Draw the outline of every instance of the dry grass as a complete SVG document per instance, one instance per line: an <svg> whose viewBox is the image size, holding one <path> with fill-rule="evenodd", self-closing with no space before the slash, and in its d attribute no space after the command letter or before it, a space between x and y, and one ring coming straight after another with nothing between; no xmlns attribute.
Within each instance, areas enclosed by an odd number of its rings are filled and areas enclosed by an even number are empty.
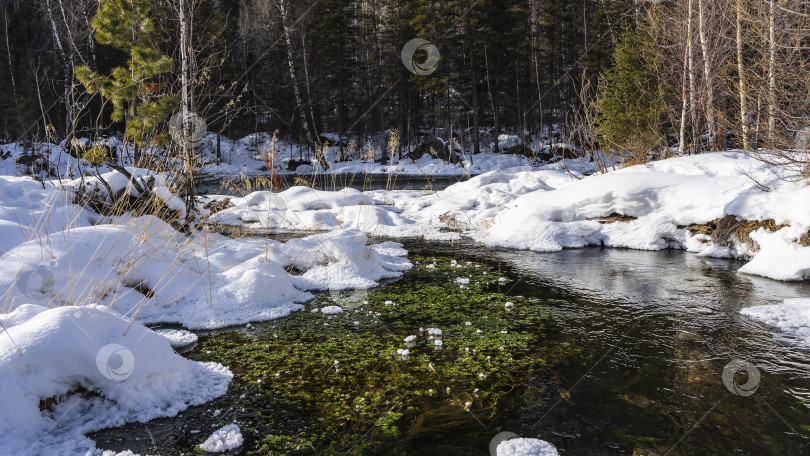
<svg viewBox="0 0 810 456"><path fill-rule="evenodd" d="M723 246L729 246L735 244L748 244L754 252L759 250L759 245L750 236L751 233L761 228L774 232L783 228L787 225L779 225L773 220L756 221L740 219L731 215L727 215L722 218L713 220L705 224L694 224L684 227L694 235L701 234L710 236L713 243ZM810 242L810 238L806 241Z"/></svg>
<svg viewBox="0 0 810 456"><path fill-rule="evenodd" d="M600 222L598 223L603 224L610 224L620 222L630 222L638 219L635 217L623 215L615 212L606 217L591 218L587 220Z"/></svg>
<svg viewBox="0 0 810 456"><path fill-rule="evenodd" d="M810 231L809 231L803 235L795 240L798 244L804 247L810 247Z"/></svg>

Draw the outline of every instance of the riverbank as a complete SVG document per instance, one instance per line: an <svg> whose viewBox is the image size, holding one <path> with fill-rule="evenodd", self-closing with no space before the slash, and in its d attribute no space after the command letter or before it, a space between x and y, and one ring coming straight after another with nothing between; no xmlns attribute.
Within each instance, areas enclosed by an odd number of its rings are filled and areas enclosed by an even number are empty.
<svg viewBox="0 0 810 456"><path fill-rule="evenodd" d="M208 330L282 318L298 311L319 291L371 289L413 268L402 245L383 239L460 241L472 240L490 249L520 249L542 253L595 246L653 250L687 250L699 258L734 258L747 262L738 272L785 281L805 281L810 270L810 247L806 246L810 221L810 186L777 178L766 166L736 151L668 159L586 177L580 162L561 162L530 170L519 168L489 172L443 189L396 190L396 184L368 192L350 188L334 191L295 186L283 191L254 191L241 196L209 195L201 198L204 226L230 228L242 236L228 237L205 229L184 234L159 217L128 212L101 215L83 202L109 200L114 193L138 200L140 190L116 170L104 175L106 186L96 178L61 182L20 177L0 177L0 189L5 205L0 211L0 293L3 297L0 355L3 395L16 398L16 408L25 411L25 419L3 419L4 447L14 453L37 442L36 453L73 450L98 452L85 433L125 422L169 416L223 394L240 361L205 359L191 362L170 351L188 333L161 336L145 325L174 324L190 329ZM769 307L745 312L800 338L807 334L806 300L761 304ZM132 169L137 178L151 180L154 191L150 198L161 206L181 214L185 207L160 176ZM165 403L165 408L137 403L132 388ZM262 235L270 229L290 234L282 242ZM248 437L223 431L222 443ZM451 285L466 289L469 277L455 277ZM83 375L75 367L95 368L99 375ZM408 312L430 316L429 308L415 307ZM172 400L150 392L168 390ZM208 394L189 394L196 388L204 388ZM420 297L423 306L438 298Z"/></svg>

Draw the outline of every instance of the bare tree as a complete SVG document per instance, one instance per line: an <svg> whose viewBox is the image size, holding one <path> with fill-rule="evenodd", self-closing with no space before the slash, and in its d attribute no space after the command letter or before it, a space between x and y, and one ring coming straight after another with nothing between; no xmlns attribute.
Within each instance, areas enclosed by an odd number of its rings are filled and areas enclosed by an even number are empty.
<svg viewBox="0 0 810 456"><path fill-rule="evenodd" d="M276 0L276 5L279 11L286 46L290 77L296 102L306 139L310 146L314 146L316 158L321 166L324 170L328 169L329 165L323 154L322 150L318 145L312 134L309 121L305 111L299 88L298 79L296 75L294 56L291 35L291 27L288 16L288 0Z"/></svg>
<svg viewBox="0 0 810 456"><path fill-rule="evenodd" d="M705 105L709 144L710 151L716 149L716 131L714 107L714 80L711 67L712 59L710 55L706 29L707 15L705 4L706 0L698 0L698 14L699 34L703 60L704 64L704 79L706 94L706 98Z"/></svg>
<svg viewBox="0 0 810 456"><path fill-rule="evenodd" d="M736 7L736 43L739 84L740 114L740 122L742 133L742 141L743 149L747 150L751 150L750 139L750 125L748 113L747 98L746 71L743 54L744 45L743 40L743 0L737 0Z"/></svg>

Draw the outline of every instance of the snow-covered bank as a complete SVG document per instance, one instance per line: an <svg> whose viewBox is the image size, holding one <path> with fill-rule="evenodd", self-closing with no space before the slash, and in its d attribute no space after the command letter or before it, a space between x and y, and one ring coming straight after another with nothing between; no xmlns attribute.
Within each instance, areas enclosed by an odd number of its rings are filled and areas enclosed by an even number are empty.
<svg viewBox="0 0 810 456"><path fill-rule="evenodd" d="M0 192L6 202L0 213L0 248L4 249L0 264L0 293L6 313L23 304L34 303L48 306L98 304L107 306L143 323L176 323L189 328L214 328L282 317L301 308L300 303L310 298L309 290L364 288L374 287L379 280L397 277L411 266L404 258L377 251L374 246L367 246L367 237L356 231L340 231L314 235L284 243L265 239L230 239L218 234L199 232L187 237L156 217L146 216L135 218L123 216L111 221L71 202L70 191L46 185L46 189L27 178L0 178ZM107 180L113 185L119 180L110 175Z"/></svg>
<svg viewBox="0 0 810 456"><path fill-rule="evenodd" d="M197 339L193 334L176 330L158 334L142 325L172 322L191 329L210 329L282 317L301 308L313 290L338 290L375 287L381 279L395 278L411 267L400 244L390 242L369 246L366 235L356 230L340 230L282 242L266 239L235 239L202 231L186 236L156 216L102 216L76 203L79 187L73 182L37 182L30 178L0 177L0 300L0 395L5 401L0 409L0 454L81 454L98 452L85 433L134 421L145 421L164 416L172 416L191 405L201 404L225 393L232 374L224 366L191 362L176 354L171 347L185 345ZM135 192L118 172L103 176L114 192ZM175 197L165 186L164 204L171 207ZM83 190L100 191L88 177ZM239 439L228 437L228 445Z"/></svg>
<svg viewBox="0 0 810 456"><path fill-rule="evenodd" d="M271 164L275 175L297 174L302 175L355 175L362 174L385 175L391 174L425 176L466 176L519 167L530 169L539 161L519 154L494 153L492 146L483 149L482 153L472 156L456 150L460 162L453 163L434 157L425 155L415 160L395 157L387 163L380 163L381 151L367 145L350 153L344 147L345 160L338 160L339 147L333 145L326 147L325 152L328 168L324 171L306 147L283 141L274 141L271 135L264 133L252 134L240 139L220 138L218 160L216 135L208 133L197 151L202 157L201 172L218 177L231 177L239 175L256 176L267 176ZM16 142L9 144L0 144L0 175L15 176L26 174L47 176L48 172L68 179L80 176L83 171L91 170L95 167L83 159L78 159L69 153L70 146L65 144ZM132 146L125 146L118 138L109 138L99 141L121 166L132 166L134 153ZM73 153L81 157L93 144L86 138L82 138L73 148ZM549 146L542 147L535 138L532 148L539 151L549 151ZM103 173L109 171L109 167L101 165L98 170ZM509 144L519 141L518 137L503 135L513 139Z"/></svg>
<svg viewBox="0 0 810 456"><path fill-rule="evenodd" d="M547 252L593 245L651 250L670 248L686 249L704 256L735 257L752 261L741 271L782 280L799 280L810 278L810 248L799 245L796 240L807 233L810 221L810 186L778 180L763 164L740 153L729 152L680 157L626 168L605 174L575 179L559 168L520 173L488 173L434 195L398 195L392 198L402 217L430 226L461 229L469 236L487 245ZM715 229L713 235L701 234L695 226L724 219L755 222L749 240L746 233ZM750 175L771 189L767 192L759 190ZM772 233L766 226L776 227Z"/></svg>
<svg viewBox="0 0 810 456"><path fill-rule="evenodd" d="M801 280L810 278L810 248L800 245L810 226L810 186L779 180L764 164L736 151L673 158L584 177L581 162L549 164L536 171L517 169L490 172L437 192L380 190L362 193L349 189L329 193L298 187L280 193L258 192L230 201L233 206L212 216L213 223L296 230L350 228L377 235L445 239L467 236L487 245L547 252L592 245L650 250L671 248L684 249L706 256L751 260L741 271L781 280Z"/></svg>
<svg viewBox="0 0 810 456"><path fill-rule="evenodd" d="M93 431L134 421L144 422L158 417L173 416L190 406L204 403L225 393L232 377L230 371L220 364L194 362L177 355L166 338L104 307L92 305L45 308L27 303L6 314L0 314L5 328L0 334L0 397L4 398L0 412L0 454L36 455L97 453L94 443L83 435Z"/></svg>

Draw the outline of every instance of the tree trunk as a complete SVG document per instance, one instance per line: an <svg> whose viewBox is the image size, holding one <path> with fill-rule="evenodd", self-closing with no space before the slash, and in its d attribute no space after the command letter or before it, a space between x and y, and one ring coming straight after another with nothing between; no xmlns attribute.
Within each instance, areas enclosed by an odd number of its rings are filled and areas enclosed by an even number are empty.
<svg viewBox="0 0 810 456"><path fill-rule="evenodd" d="M278 0L277 4L281 17L285 40L287 53L287 57L292 85L297 106L301 119L306 139L310 146L315 146L315 154L316 158L323 169L327 170L329 166L323 155L323 151L319 148L313 138L308 119L305 113L299 88L296 74L294 64L293 50L292 46L290 28L288 21L287 10L287 0Z"/></svg>
<svg viewBox="0 0 810 456"><path fill-rule="evenodd" d="M473 39L472 22L471 18L472 14L470 0L467 0L467 6L468 10L467 15L468 46L470 54L470 77L472 89L473 130L473 154L480 154L480 149L479 115L477 85L477 70L475 58L475 51L473 43Z"/></svg>
<svg viewBox="0 0 810 456"><path fill-rule="evenodd" d="M12 89L12 95L14 99L16 107L16 85L14 75L14 69L12 59L12 54L10 48L9 40L8 19L8 14L4 11L3 15L5 28L5 40L6 48L8 56L8 65Z"/></svg>
<svg viewBox="0 0 810 456"><path fill-rule="evenodd" d="M699 150L699 144L698 121L696 106L696 86L694 66L693 31L692 23L693 19L693 0L688 0L687 38L687 45L689 81L689 99L692 128L692 137L693 145L691 153L697 153Z"/></svg>
<svg viewBox="0 0 810 456"><path fill-rule="evenodd" d="M704 0L698 0L699 34L704 64L704 80L706 87L706 106L707 126L709 137L709 147L711 151L716 150L716 130L714 112L714 96L713 77L711 73L711 60L709 54L708 43L705 30L706 14Z"/></svg>
<svg viewBox="0 0 810 456"><path fill-rule="evenodd" d="M743 60L742 21L742 0L737 0L736 23L737 65L738 63L739 83L740 111L740 115L743 149L750 150L750 135L748 118L747 97L747 89L745 75L745 68Z"/></svg>
<svg viewBox="0 0 810 456"><path fill-rule="evenodd" d="M190 139L193 132L191 131L190 118L191 112L190 108L191 102L190 98L191 92L190 88L189 61L189 45L190 41L188 21L186 17L186 5L187 0L179 0L180 38L181 72L181 104L184 134ZM189 225L193 218L195 198L194 192L193 157L193 145L188 144L188 140L181 143L184 166L186 176L184 192L186 201L186 223Z"/></svg>
<svg viewBox="0 0 810 456"><path fill-rule="evenodd" d="M684 46L684 56L682 78L682 88L681 92L682 98L682 105L680 122L679 141L679 145L678 152L680 156L683 156L685 152L686 140L686 130L688 110L688 81L687 83L688 75L688 46Z"/></svg>
<svg viewBox="0 0 810 456"><path fill-rule="evenodd" d="M769 37L768 81L768 137L769 147L773 148L775 141L774 137L776 124L776 79L775 75L776 55L775 28L775 0L769 0L769 7L768 29Z"/></svg>
<svg viewBox="0 0 810 456"><path fill-rule="evenodd" d="M302 39L303 65L304 69L305 87L307 94L310 118L313 124L312 125L317 144L320 145L320 141L315 120L314 105L312 99L309 75L306 48L306 33L302 33Z"/></svg>
<svg viewBox="0 0 810 456"><path fill-rule="evenodd" d="M495 103L495 98L493 94L490 74L489 67L487 48L486 43L484 47L485 64L487 81L487 85L490 101L491 108L493 112L494 118L494 148L493 152L498 154L499 150L499 134L498 115Z"/></svg>
<svg viewBox="0 0 810 456"><path fill-rule="evenodd" d="M50 0L45 0L48 18L50 23L55 42L59 51L64 67L64 86L63 95L65 107L65 139L70 136L73 128L72 109L72 83L73 77L71 69L71 61L68 57L58 33L56 22L54 18Z"/></svg>

